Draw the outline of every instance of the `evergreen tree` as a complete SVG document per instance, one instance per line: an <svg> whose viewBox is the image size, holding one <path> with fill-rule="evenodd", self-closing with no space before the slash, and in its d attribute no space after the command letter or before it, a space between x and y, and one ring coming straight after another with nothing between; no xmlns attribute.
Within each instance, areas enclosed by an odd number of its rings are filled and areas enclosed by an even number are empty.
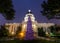
<svg viewBox="0 0 60 43"><path fill-rule="evenodd" d="M0 14L1 12L3 16L8 20L12 20L14 18L14 14L15 12L13 8L12 1L13 0L0 0Z"/></svg>
<svg viewBox="0 0 60 43"><path fill-rule="evenodd" d="M0 33L0 37L7 37L8 35L8 30L4 27L6 26L1 26Z"/></svg>
<svg viewBox="0 0 60 43"><path fill-rule="evenodd" d="M47 1L43 1L42 6L43 10L41 11L43 15L47 17L49 19L55 18L56 19L60 19L60 0L49 0L46 2Z"/></svg>
<svg viewBox="0 0 60 43"><path fill-rule="evenodd" d="M45 32L43 30L43 26L42 28L38 28L38 36L45 36Z"/></svg>

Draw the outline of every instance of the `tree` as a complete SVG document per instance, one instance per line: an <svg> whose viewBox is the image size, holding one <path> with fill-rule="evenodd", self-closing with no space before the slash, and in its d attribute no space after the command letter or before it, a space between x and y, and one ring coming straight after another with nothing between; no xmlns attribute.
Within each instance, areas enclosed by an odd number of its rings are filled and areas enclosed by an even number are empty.
<svg viewBox="0 0 60 43"><path fill-rule="evenodd" d="M56 32L56 27L54 26L50 26L49 29L50 29L52 33Z"/></svg>
<svg viewBox="0 0 60 43"><path fill-rule="evenodd" d="M56 25L48 27L51 29L51 32L55 32L55 33L59 31L60 31L60 27Z"/></svg>
<svg viewBox="0 0 60 43"><path fill-rule="evenodd" d="M56 37L59 38L60 38L60 26L56 26Z"/></svg>
<svg viewBox="0 0 60 43"><path fill-rule="evenodd" d="M60 31L59 33L60 29L59 31L60 27L56 27L58 26L56 25L48 27L51 29L51 33L50 36L51 34L54 38L54 36L58 38L60 38Z"/></svg>
<svg viewBox="0 0 60 43"><path fill-rule="evenodd" d="M8 36L8 30L4 27L6 26L1 26L0 33L0 37L4 37Z"/></svg>
<svg viewBox="0 0 60 43"><path fill-rule="evenodd" d="M43 10L40 12L49 19L54 19L52 18L59 19L60 19L60 0L49 0L46 2L47 1L43 1L42 6Z"/></svg>
<svg viewBox="0 0 60 43"><path fill-rule="evenodd" d="M38 28L38 36L45 36L45 31L44 33L43 28Z"/></svg>
<svg viewBox="0 0 60 43"><path fill-rule="evenodd" d="M1 12L3 16L8 20L12 20L14 18L14 14L15 12L13 8L12 1L13 0L0 0L0 14Z"/></svg>
<svg viewBox="0 0 60 43"><path fill-rule="evenodd" d="M22 29L21 26L18 26L17 29L16 34L20 33Z"/></svg>
<svg viewBox="0 0 60 43"><path fill-rule="evenodd" d="M20 26L18 26L17 29L15 36L15 37L19 39L20 35L19 34L21 33L22 27Z"/></svg>

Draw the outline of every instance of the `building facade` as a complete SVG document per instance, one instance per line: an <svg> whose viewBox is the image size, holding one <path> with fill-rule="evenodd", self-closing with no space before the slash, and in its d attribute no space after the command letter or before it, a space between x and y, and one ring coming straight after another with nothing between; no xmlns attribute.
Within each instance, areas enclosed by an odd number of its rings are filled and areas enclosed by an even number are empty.
<svg viewBox="0 0 60 43"><path fill-rule="evenodd" d="M27 25L28 17L30 16L32 24L33 30L36 34L37 36L38 34L38 29L36 28L40 28L43 27L43 31L46 32L47 35L49 31L50 33L50 29L48 29L48 27L56 25L53 23L39 23L36 21L34 16L32 12L30 11L32 10L28 10L28 13L26 14L22 23L6 23L5 25L7 30L8 29L9 30L9 34L13 35L16 34L16 30L17 31L19 26L23 27L22 28L22 30L20 31L25 32L27 31Z"/></svg>

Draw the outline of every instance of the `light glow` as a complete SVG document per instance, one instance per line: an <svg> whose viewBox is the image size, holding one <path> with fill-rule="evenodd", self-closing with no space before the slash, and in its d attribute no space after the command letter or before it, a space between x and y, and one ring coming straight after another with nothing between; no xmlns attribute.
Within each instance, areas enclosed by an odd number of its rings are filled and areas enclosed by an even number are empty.
<svg viewBox="0 0 60 43"><path fill-rule="evenodd" d="M31 12L31 10L28 10L28 12Z"/></svg>
<svg viewBox="0 0 60 43"><path fill-rule="evenodd" d="M14 35L14 32L11 32L12 35Z"/></svg>
<svg viewBox="0 0 60 43"><path fill-rule="evenodd" d="M36 25L34 24L31 26L36 27Z"/></svg>
<svg viewBox="0 0 60 43"><path fill-rule="evenodd" d="M26 26L27 25L23 25L24 29Z"/></svg>
<svg viewBox="0 0 60 43"><path fill-rule="evenodd" d="M20 32L22 33L19 33L20 38L23 38L25 36L24 32Z"/></svg>

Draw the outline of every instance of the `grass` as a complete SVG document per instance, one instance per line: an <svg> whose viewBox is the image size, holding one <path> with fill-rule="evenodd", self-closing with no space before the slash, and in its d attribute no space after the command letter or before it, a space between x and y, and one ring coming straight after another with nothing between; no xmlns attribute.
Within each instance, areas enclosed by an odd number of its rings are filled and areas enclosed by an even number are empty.
<svg viewBox="0 0 60 43"><path fill-rule="evenodd" d="M36 43L60 43L60 39L58 42L58 40L54 41L50 41L39 39L41 40L22 40L14 39L16 40L12 40L4 41L0 41L0 43L33 43L31 42Z"/></svg>

